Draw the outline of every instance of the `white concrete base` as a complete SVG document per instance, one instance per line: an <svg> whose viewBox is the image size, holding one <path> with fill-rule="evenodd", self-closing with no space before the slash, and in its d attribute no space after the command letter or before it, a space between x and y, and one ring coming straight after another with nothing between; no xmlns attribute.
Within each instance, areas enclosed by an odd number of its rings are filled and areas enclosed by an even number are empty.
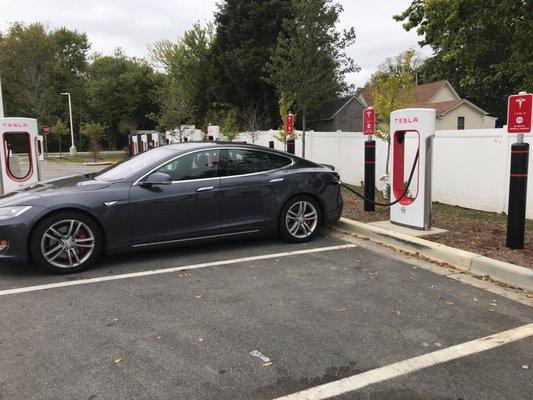
<svg viewBox="0 0 533 400"><path fill-rule="evenodd" d="M404 227L399 225L393 224L388 220L384 221L381 221L369 223L369 224L377 227L389 230L393 232L400 233L416 237L420 237L444 233L449 231L444 229L433 227L429 230L421 230Z"/></svg>
<svg viewBox="0 0 533 400"><path fill-rule="evenodd" d="M75 156L77 154L77 150L75 146L71 146L69 150L70 157L71 156Z"/></svg>

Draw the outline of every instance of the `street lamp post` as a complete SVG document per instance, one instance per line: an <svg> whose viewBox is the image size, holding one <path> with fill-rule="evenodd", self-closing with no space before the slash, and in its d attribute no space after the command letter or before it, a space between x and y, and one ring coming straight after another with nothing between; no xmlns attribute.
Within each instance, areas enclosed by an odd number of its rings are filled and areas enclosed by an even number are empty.
<svg viewBox="0 0 533 400"><path fill-rule="evenodd" d="M72 111L71 98L70 93L61 93L61 95L68 96L69 108L70 123L71 139L70 155L72 156L76 155L77 151L77 150L74 143L74 137L73 126Z"/></svg>

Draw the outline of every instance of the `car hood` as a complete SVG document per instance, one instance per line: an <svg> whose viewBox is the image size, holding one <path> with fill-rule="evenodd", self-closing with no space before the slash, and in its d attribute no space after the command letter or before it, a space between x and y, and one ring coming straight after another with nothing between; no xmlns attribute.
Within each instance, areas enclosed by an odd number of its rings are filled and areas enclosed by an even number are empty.
<svg viewBox="0 0 533 400"><path fill-rule="evenodd" d="M32 203L44 197L52 196L65 195L86 191L92 191L104 188L109 186L112 182L105 182L91 179L83 175L76 175L63 178L40 182L35 184L26 186L14 192L9 193L0 197L0 207L12 205L33 205Z"/></svg>

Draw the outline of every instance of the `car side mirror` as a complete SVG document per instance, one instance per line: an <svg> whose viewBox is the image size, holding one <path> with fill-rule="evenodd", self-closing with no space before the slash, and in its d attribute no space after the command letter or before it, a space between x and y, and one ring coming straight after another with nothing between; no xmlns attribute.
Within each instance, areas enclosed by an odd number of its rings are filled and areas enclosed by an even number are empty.
<svg viewBox="0 0 533 400"><path fill-rule="evenodd" d="M151 174L142 183L143 186L149 186L170 185L171 183L171 178L168 174L160 172L156 172Z"/></svg>

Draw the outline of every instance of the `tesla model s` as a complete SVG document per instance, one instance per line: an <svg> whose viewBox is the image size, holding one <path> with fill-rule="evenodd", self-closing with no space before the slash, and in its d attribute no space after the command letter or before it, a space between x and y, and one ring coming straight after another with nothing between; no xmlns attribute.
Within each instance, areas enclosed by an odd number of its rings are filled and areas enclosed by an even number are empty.
<svg viewBox="0 0 533 400"><path fill-rule="evenodd" d="M297 243L311 240L321 226L331 223L340 218L342 207L339 176L331 167L319 165L287 153L253 145L213 142L190 142L159 147L128 159L98 173L63 178L39 183L0 197L0 260L32 261L42 268L54 273L70 273L87 269L102 253L111 254L139 249L152 249L179 244L243 237L277 235L284 240Z"/></svg>

